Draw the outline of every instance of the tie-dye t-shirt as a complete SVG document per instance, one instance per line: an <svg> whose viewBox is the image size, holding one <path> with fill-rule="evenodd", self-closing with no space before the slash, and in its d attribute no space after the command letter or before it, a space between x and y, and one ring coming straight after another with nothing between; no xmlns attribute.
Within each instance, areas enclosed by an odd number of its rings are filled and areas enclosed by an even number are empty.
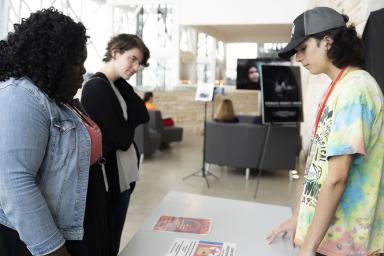
<svg viewBox="0 0 384 256"><path fill-rule="evenodd" d="M312 221L321 187L328 173L328 157L343 155L354 155L354 159L349 173L347 186L342 196L331 224L318 250L321 254L336 256L349 256L368 255L374 252L383 252L384 247L384 137L383 96L375 80L366 72L362 70L348 71L345 75L336 85L326 105L320 120L317 131L313 139L310 154L307 161L304 180L304 188L301 200L295 242L301 245Z"/></svg>

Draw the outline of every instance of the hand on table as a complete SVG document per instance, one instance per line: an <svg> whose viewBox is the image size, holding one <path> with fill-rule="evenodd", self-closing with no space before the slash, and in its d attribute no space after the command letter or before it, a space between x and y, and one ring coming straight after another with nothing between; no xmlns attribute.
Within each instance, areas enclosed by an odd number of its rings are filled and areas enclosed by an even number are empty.
<svg viewBox="0 0 384 256"><path fill-rule="evenodd" d="M273 242L278 236L282 234L282 237L288 236L289 239L292 245L294 245L294 240L296 229L297 223L297 219L293 217L291 217L291 218L281 224L276 228L272 230L272 231L267 237L269 244Z"/></svg>

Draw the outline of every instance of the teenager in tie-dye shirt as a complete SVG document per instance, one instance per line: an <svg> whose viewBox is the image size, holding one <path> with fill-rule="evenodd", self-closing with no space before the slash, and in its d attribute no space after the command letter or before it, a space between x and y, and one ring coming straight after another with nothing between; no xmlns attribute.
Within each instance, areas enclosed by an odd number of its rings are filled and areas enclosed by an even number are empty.
<svg viewBox="0 0 384 256"><path fill-rule="evenodd" d="M383 95L377 83L371 75L361 69L362 57L361 41L357 36L354 27L345 25L349 18L327 7L318 7L304 13L296 19L294 24L300 28L294 28L292 42L279 54L286 58L296 53L296 60L301 63L313 74L323 73L329 76L333 81L323 99L315 125L312 144L305 171L303 190L298 205L291 218L272 231L268 238L271 243L279 234L287 233L293 242L301 246L297 255L303 256L316 255L349 256L379 255L384 252L384 121L383 110L384 102Z"/></svg>

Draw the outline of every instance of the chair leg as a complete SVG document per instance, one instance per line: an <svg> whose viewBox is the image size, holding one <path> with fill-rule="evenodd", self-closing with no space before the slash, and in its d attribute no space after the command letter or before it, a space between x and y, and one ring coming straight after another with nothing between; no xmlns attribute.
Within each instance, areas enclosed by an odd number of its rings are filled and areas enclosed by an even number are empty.
<svg viewBox="0 0 384 256"><path fill-rule="evenodd" d="M140 157L139 161L140 165L143 163L144 157L144 153L143 153L139 155L141 156Z"/></svg>
<svg viewBox="0 0 384 256"><path fill-rule="evenodd" d="M250 172L250 168L246 168L246 170L245 179L248 180L249 178Z"/></svg>

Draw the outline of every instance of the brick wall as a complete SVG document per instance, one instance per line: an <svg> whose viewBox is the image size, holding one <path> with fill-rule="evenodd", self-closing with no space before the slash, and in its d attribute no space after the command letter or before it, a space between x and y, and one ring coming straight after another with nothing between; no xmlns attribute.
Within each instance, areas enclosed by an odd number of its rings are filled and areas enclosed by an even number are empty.
<svg viewBox="0 0 384 256"><path fill-rule="evenodd" d="M190 134L199 134L202 132L204 116L204 102L195 102L195 89L191 89L187 91L166 91L168 92L158 91L154 91L154 103L159 111L161 110L163 118L172 117L174 120L176 125L184 128L185 135ZM255 115L259 113L259 95L258 91L253 91L243 90L239 91L231 90L233 91L226 92L225 95L216 95L214 102L207 103L207 119L212 119L212 107L216 110L219 104L224 98L228 98L232 100L234 105L235 113L240 114ZM137 94L143 95L142 91Z"/></svg>

